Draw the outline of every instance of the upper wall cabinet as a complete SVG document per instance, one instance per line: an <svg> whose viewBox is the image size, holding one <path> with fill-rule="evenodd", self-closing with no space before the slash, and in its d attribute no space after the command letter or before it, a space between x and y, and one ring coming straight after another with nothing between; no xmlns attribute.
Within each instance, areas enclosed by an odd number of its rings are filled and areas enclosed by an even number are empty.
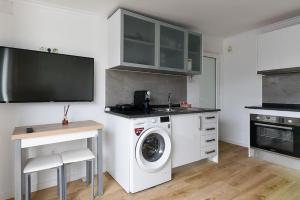
<svg viewBox="0 0 300 200"><path fill-rule="evenodd" d="M260 35L258 39L258 71L263 71L283 69L291 68L300 67L300 24L277 30Z"/></svg>
<svg viewBox="0 0 300 200"><path fill-rule="evenodd" d="M123 21L124 26L123 40L124 44L123 51L123 61L127 63L133 63L145 65L154 66L155 64L155 23L139 18L133 17L129 15L124 14Z"/></svg>
<svg viewBox="0 0 300 200"><path fill-rule="evenodd" d="M185 30L175 27L168 25L160 25L160 50L159 48L160 55L159 59L160 61L160 65L158 65L162 68L166 68L172 70L174 70L185 71L185 59L186 61L185 52L186 52L185 45L186 44L185 37Z"/></svg>
<svg viewBox="0 0 300 200"><path fill-rule="evenodd" d="M139 71L147 71L174 74L200 74L201 70L202 56L202 39L201 34L188 32L185 28L172 25L147 17L123 9L119 9L108 19L109 23L109 68L121 69Z"/></svg>
<svg viewBox="0 0 300 200"><path fill-rule="evenodd" d="M202 35L197 33L188 33L188 57L187 70L192 73L201 73L202 67Z"/></svg>

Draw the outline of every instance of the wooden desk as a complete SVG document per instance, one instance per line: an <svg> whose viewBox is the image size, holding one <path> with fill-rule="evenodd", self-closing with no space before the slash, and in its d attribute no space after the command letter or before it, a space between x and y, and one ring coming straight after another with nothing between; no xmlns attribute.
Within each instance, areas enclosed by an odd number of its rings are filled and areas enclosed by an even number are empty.
<svg viewBox="0 0 300 200"><path fill-rule="evenodd" d="M73 122L68 125L56 124L36 125L32 126L28 126L16 127L11 137L14 142L15 158L15 165L14 169L15 173L15 200L21 200L24 193L24 185L23 168L26 161L25 149L31 147L43 145L63 142L76 140L83 139L87 139L87 147L93 151L92 140L94 137L96 141L95 149L97 161L97 168L98 180L97 195L103 195L103 177L102 168L103 164L102 151L102 133L103 125L94 121L80 121L78 122ZM91 183L91 174L87 166L87 182ZM26 133L26 128L30 128L28 127L32 127L34 131L33 133Z"/></svg>

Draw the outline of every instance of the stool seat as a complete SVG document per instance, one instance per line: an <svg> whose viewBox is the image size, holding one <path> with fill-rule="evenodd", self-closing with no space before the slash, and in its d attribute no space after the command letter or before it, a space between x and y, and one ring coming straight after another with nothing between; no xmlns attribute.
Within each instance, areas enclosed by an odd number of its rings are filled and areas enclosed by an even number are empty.
<svg viewBox="0 0 300 200"><path fill-rule="evenodd" d="M61 157L58 155L53 155L49 156L44 156L40 157L32 158L28 160L23 171L23 173L28 174L26 173L31 173L44 170L55 168L62 166L63 164Z"/></svg>
<svg viewBox="0 0 300 200"><path fill-rule="evenodd" d="M61 153L62 161L65 164L73 163L77 162L86 161L90 160L95 159L95 155L88 149L81 149L79 150L74 150L68 151Z"/></svg>

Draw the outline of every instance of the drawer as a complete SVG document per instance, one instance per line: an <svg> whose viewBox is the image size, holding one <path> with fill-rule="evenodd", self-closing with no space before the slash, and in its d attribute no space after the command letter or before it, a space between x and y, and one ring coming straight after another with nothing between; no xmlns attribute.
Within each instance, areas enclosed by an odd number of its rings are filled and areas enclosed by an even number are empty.
<svg viewBox="0 0 300 200"><path fill-rule="evenodd" d="M218 114L216 113L204 113L202 117L204 119L202 119L204 124L207 123L217 123L218 120L217 116L218 118Z"/></svg>
<svg viewBox="0 0 300 200"><path fill-rule="evenodd" d="M201 131L201 135L213 134L217 134L217 127L218 129L217 123L204 123L206 124L202 124L201 130L199 131Z"/></svg>
<svg viewBox="0 0 300 200"><path fill-rule="evenodd" d="M204 158L209 158L214 156L217 155L218 152L217 151L218 147L217 149L217 145L213 145L215 146L211 146L204 148L202 148L201 153L201 157Z"/></svg>
<svg viewBox="0 0 300 200"><path fill-rule="evenodd" d="M217 144L217 134L207 134L209 135L205 135L201 136L201 147L216 146Z"/></svg>

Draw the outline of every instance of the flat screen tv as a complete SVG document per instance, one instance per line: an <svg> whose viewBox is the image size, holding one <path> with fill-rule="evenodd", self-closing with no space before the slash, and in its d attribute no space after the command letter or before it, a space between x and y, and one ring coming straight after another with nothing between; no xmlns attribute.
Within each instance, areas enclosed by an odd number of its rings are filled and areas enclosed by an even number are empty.
<svg viewBox="0 0 300 200"><path fill-rule="evenodd" d="M88 102L93 101L94 95L94 59L85 57L74 56L59 54L28 50L5 47L0 47L0 102L5 103L30 102L68 102L79 101Z"/></svg>

